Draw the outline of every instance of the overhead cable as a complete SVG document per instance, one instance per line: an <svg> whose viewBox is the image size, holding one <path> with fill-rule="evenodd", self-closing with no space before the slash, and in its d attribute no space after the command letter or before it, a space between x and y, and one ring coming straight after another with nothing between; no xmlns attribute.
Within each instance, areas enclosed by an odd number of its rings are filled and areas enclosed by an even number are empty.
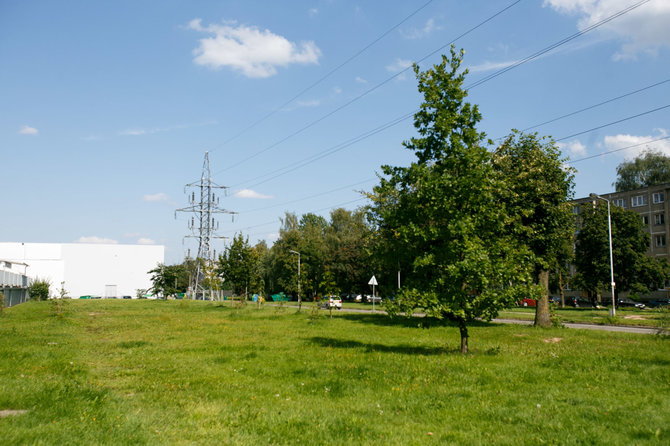
<svg viewBox="0 0 670 446"><path fill-rule="evenodd" d="M468 89L474 88L500 75L532 60L549 51L593 30L602 25L629 12L651 0L643 0L608 17L580 32L567 37L523 59L508 67L502 69L471 85ZM350 146L386 129L414 115L417 110L408 114L380 126L373 131L367 132L315 155L301 162L296 163L298 167L286 167L255 178L256 179L275 173L279 170L288 169L279 174L248 187L257 186L317 160ZM229 169L247 161L267 151L330 116L368 93L384 84L410 68L406 69L386 80L354 99L285 138L255 154L225 169ZM505 11L519 2L516 1L487 19L454 39L452 43ZM440 51L450 44L446 44L419 60L422 61ZM336 147L340 147L336 150L332 150Z"/></svg>
<svg viewBox="0 0 670 446"><path fill-rule="evenodd" d="M364 92L324 115L309 123L283 138L267 147L217 172L218 173L232 169L270 150L288 140L300 134L338 112L378 89L412 68L407 67L372 87ZM521 0L516 1L464 32L453 40L427 55L418 61L419 63L431 56L482 26L520 2Z"/></svg>
<svg viewBox="0 0 670 446"><path fill-rule="evenodd" d="M231 142L247 132L283 109L305 93L328 78L343 67L366 51L417 14L429 5L434 0L429 0L399 22L390 28L364 47L308 86L301 90L281 105L246 127L216 147L219 148Z"/></svg>

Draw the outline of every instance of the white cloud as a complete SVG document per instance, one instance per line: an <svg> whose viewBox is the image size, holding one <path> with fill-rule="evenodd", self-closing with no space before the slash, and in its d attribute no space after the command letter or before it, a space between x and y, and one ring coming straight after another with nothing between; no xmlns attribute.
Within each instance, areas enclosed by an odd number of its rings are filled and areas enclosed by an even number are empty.
<svg viewBox="0 0 670 446"><path fill-rule="evenodd" d="M266 236L267 241L268 240L271 241L275 241L279 239L280 234L278 233L271 233Z"/></svg>
<svg viewBox="0 0 670 446"><path fill-rule="evenodd" d="M274 198L273 196L265 195L259 193L249 189L243 189L234 193L234 196L238 198L251 199L269 199Z"/></svg>
<svg viewBox="0 0 670 446"><path fill-rule="evenodd" d="M240 72L244 75L251 78L267 78L277 73L277 67L285 67L292 63L305 64L317 64L322 52L313 41L302 42L298 45L268 30L261 30L253 26L237 25L233 22L215 24L203 27L200 19L194 19L189 23L188 28L200 32L213 35L199 40L199 46L193 52L195 56L194 60L196 64L216 69L227 67Z"/></svg>
<svg viewBox="0 0 670 446"><path fill-rule="evenodd" d="M468 71L471 73L491 71L495 71L506 68L516 63L518 61L514 61L492 62L487 61L477 65L473 65L468 67Z"/></svg>
<svg viewBox="0 0 670 446"><path fill-rule="evenodd" d="M149 238L140 238L137 240L137 244L142 245L155 245L155 241Z"/></svg>
<svg viewBox="0 0 670 446"><path fill-rule="evenodd" d="M158 127L146 129L140 128L132 128L120 131L118 135L125 136L139 136L143 135L152 134L171 131L177 129L186 129L211 125L217 124L218 122L214 120L207 121L196 123L179 124L169 127Z"/></svg>
<svg viewBox="0 0 670 446"><path fill-rule="evenodd" d="M99 237L95 236L83 236L78 239L74 242L77 243L100 244L118 244L118 241L112 239Z"/></svg>
<svg viewBox="0 0 670 446"><path fill-rule="evenodd" d="M146 134L151 132L143 129L125 129L127 130L120 131L119 134L123 136L137 136Z"/></svg>
<svg viewBox="0 0 670 446"><path fill-rule="evenodd" d="M168 195L164 193L157 193L155 194L147 194L143 196L143 201L148 202L164 202L168 201Z"/></svg>
<svg viewBox="0 0 670 446"><path fill-rule="evenodd" d="M320 105L321 101L317 99L313 99L315 100L309 100L297 101L296 104L297 107L316 107Z"/></svg>
<svg viewBox="0 0 670 446"><path fill-rule="evenodd" d="M396 59L393 63L386 66L387 71L394 73L396 73L404 70L412 66L412 61L405 59L396 58Z"/></svg>
<svg viewBox="0 0 670 446"><path fill-rule="evenodd" d="M579 141L576 140L565 143L558 142L557 145L561 151L567 151L570 156L574 157L578 157L585 156L587 151L585 146Z"/></svg>
<svg viewBox="0 0 670 446"><path fill-rule="evenodd" d="M655 56L662 47L670 47L670 0L652 0L651 1L603 25L599 28L601 32L615 35L624 41L619 52L613 55L613 60L633 59L640 53L647 53ZM579 16L578 28L582 30L634 4L629 0L544 0L544 6L548 6L560 13Z"/></svg>
<svg viewBox="0 0 670 446"><path fill-rule="evenodd" d="M436 26L434 18L429 18L426 22L423 27L419 28L412 28L405 31L401 31L401 33L405 38L410 39L418 39L426 36L430 34L434 31L441 29L441 27Z"/></svg>
<svg viewBox="0 0 670 446"><path fill-rule="evenodd" d="M386 66L386 70L392 73L400 73L406 70L412 66L412 61L404 59L397 58L393 63ZM397 76L396 80L405 80L407 77L406 72Z"/></svg>
<svg viewBox="0 0 670 446"><path fill-rule="evenodd" d="M367 84L368 82L367 80L358 76L355 78L355 82L363 84Z"/></svg>
<svg viewBox="0 0 670 446"><path fill-rule="evenodd" d="M23 125L19 131L19 134L28 135L34 135L38 134L38 130L36 128L26 125Z"/></svg>
<svg viewBox="0 0 670 446"><path fill-rule="evenodd" d="M645 142L668 136L667 129L655 129L661 134L653 136L643 136L624 134L620 134L612 136L606 136L604 139L604 145L608 151L622 149L626 147L635 146L621 151L625 159L631 159L637 156L643 151L647 149L660 152L670 157L670 140L663 140L646 144Z"/></svg>
<svg viewBox="0 0 670 446"><path fill-rule="evenodd" d="M314 17L314 16L318 15L319 12L317 8L312 8L310 9L309 9L308 13L310 17Z"/></svg>
<svg viewBox="0 0 670 446"><path fill-rule="evenodd" d="M333 87L332 92L336 95L340 95L342 92L343 91L342 88L335 86L337 87Z"/></svg>

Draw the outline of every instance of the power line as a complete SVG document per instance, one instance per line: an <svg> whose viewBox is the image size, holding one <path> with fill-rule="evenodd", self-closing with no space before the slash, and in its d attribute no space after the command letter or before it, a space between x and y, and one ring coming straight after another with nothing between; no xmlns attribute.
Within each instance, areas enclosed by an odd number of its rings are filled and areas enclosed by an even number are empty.
<svg viewBox="0 0 670 446"><path fill-rule="evenodd" d="M625 147L604 152L574 160L566 161L566 164L572 164L583 161L614 153L648 144L664 140L670 139L670 135L632 145Z"/></svg>
<svg viewBox="0 0 670 446"><path fill-rule="evenodd" d="M553 44L531 55L481 79L470 86L468 89L474 88L519 66L537 58L556 48L565 44L621 16L626 14L644 4L649 2L651 0L642 0L596 23Z"/></svg>
<svg viewBox="0 0 670 446"><path fill-rule="evenodd" d="M400 123L410 118L418 111L416 110L409 114L406 114L393 120L341 143L339 143L329 148L304 159L290 164L283 167L254 178L248 181L252 181L266 177L270 177L253 184L247 187L255 187L277 178L326 157L338 152ZM238 184L232 187L240 186Z"/></svg>
<svg viewBox="0 0 670 446"><path fill-rule="evenodd" d="M383 33L371 42L324 75L308 86L300 91L288 100L278 107L265 115L220 144L217 149L229 143L266 120L278 112L308 91L328 78L343 67L366 51L393 31L395 30L428 6L434 0L429 0L406 17Z"/></svg>
<svg viewBox="0 0 670 446"><path fill-rule="evenodd" d="M567 139L587 133L597 130L619 123L642 116L670 107L670 104L650 110L631 116L615 121L595 127L563 137L555 140L556 141L563 141Z"/></svg>
<svg viewBox="0 0 670 446"><path fill-rule="evenodd" d="M254 178L257 179L287 169L281 173L248 187L257 186L324 157L350 146L397 124L403 120L407 119L415 114L417 110L411 113L384 124L369 132L364 133L347 141L325 150L305 160ZM468 89L474 88L500 75L532 60L549 51L593 30L602 25L629 12L651 0L643 0L608 17L582 31L562 39L508 67L502 69L471 85ZM347 106L364 95L386 83L410 68L406 69L389 78L356 98L315 121L276 143L228 168L235 167L270 149L314 125ZM519 2L518 0L474 27L459 36L450 43L452 43L501 14ZM440 51L450 44L446 44L419 60L420 62ZM652 87L656 84L640 90ZM291 167L297 164L297 167ZM667 80L659 83L667 82Z"/></svg>
<svg viewBox="0 0 670 446"><path fill-rule="evenodd" d="M247 211L239 212L242 214L246 214L265 210L277 207L285 206L285 205L307 200L325 195L345 189L367 183L377 178L368 178L368 179L355 183L327 191L301 198L269 206L254 209Z"/></svg>
<svg viewBox="0 0 670 446"><path fill-rule="evenodd" d="M409 70L412 67L407 67L357 96L331 111L302 127L285 137L265 148L233 164L222 170L217 172L218 173L229 170L242 164L268 151L319 123L338 112L378 89ZM464 32L457 37L441 47L425 56L417 62L421 62L474 31L503 13L521 1L517 0L511 4Z"/></svg>
<svg viewBox="0 0 670 446"><path fill-rule="evenodd" d="M310 211L312 213L320 212L322 211L335 209L352 203L359 202L368 198L362 197L356 199L330 206ZM273 221L262 223L256 225L250 226L236 230L230 230L225 232L228 233L235 232L240 232L247 229L254 229L259 227L268 226L272 224L276 224L278 222L274 219Z"/></svg>
<svg viewBox="0 0 670 446"><path fill-rule="evenodd" d="M558 121L601 106L624 98L647 90L665 83L670 82L670 78L638 89L622 95L597 103L546 121L522 129L521 132L526 132L533 129ZM497 141L506 138L506 135L495 139Z"/></svg>

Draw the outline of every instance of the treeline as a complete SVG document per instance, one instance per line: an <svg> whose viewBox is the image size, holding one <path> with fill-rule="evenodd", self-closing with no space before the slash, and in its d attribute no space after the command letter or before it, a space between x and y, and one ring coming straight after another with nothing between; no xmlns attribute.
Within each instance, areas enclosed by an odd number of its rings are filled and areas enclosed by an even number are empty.
<svg viewBox="0 0 670 446"><path fill-rule="evenodd" d="M282 219L278 238L270 248L264 240L252 246L247 236L241 233L236 234L212 266L201 264L200 268L204 275L203 287L218 290L229 290L238 296L257 294L267 296L281 292L296 297L300 289L302 299L312 300L315 296L349 294L371 294L367 283L372 275L391 277L397 273L380 271L380 262L375 253L375 238L372 228L367 221L365 207L353 211L339 208L332 211L328 219L310 212L299 217L293 213L286 213ZM171 295L187 292L196 270L196 261L188 259L181 264L173 265L160 265L151 271L154 286L152 292L163 295ZM380 288L382 293L392 293L392 283L387 283Z"/></svg>

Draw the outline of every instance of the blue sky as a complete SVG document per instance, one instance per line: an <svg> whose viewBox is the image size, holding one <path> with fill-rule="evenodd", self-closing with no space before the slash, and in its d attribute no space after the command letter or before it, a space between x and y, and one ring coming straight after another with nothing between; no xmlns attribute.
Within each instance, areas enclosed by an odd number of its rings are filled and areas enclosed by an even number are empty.
<svg viewBox="0 0 670 446"><path fill-rule="evenodd" d="M493 139L506 135L513 128L524 129L633 92L644 90L532 130L555 137L577 171L575 196L611 192L617 165L648 147L669 153L670 109L670 63L670 1L650 1L530 61L478 84L487 77L632 5L640 0L378 1L323 0L282 2L266 1L0 1L0 155L4 184L1 241L142 243L166 245L166 262L180 262L189 248L198 250L187 229L188 216L174 211L188 205L183 185L199 180L205 151L209 153L215 183L231 187L220 205L239 214L221 216L219 234L230 237L240 231L252 241L275 241L283 212L328 214L333 207L355 208L366 203L358 191L372 189L380 164L407 165L414 156L400 144L415 134L411 119L398 120L414 112L421 102L412 70L405 70L413 61L425 68L439 61L451 41L509 6L506 10L455 42L456 47L465 49L471 102L478 104L484 117L480 127ZM214 244L221 252L223 241Z"/></svg>

